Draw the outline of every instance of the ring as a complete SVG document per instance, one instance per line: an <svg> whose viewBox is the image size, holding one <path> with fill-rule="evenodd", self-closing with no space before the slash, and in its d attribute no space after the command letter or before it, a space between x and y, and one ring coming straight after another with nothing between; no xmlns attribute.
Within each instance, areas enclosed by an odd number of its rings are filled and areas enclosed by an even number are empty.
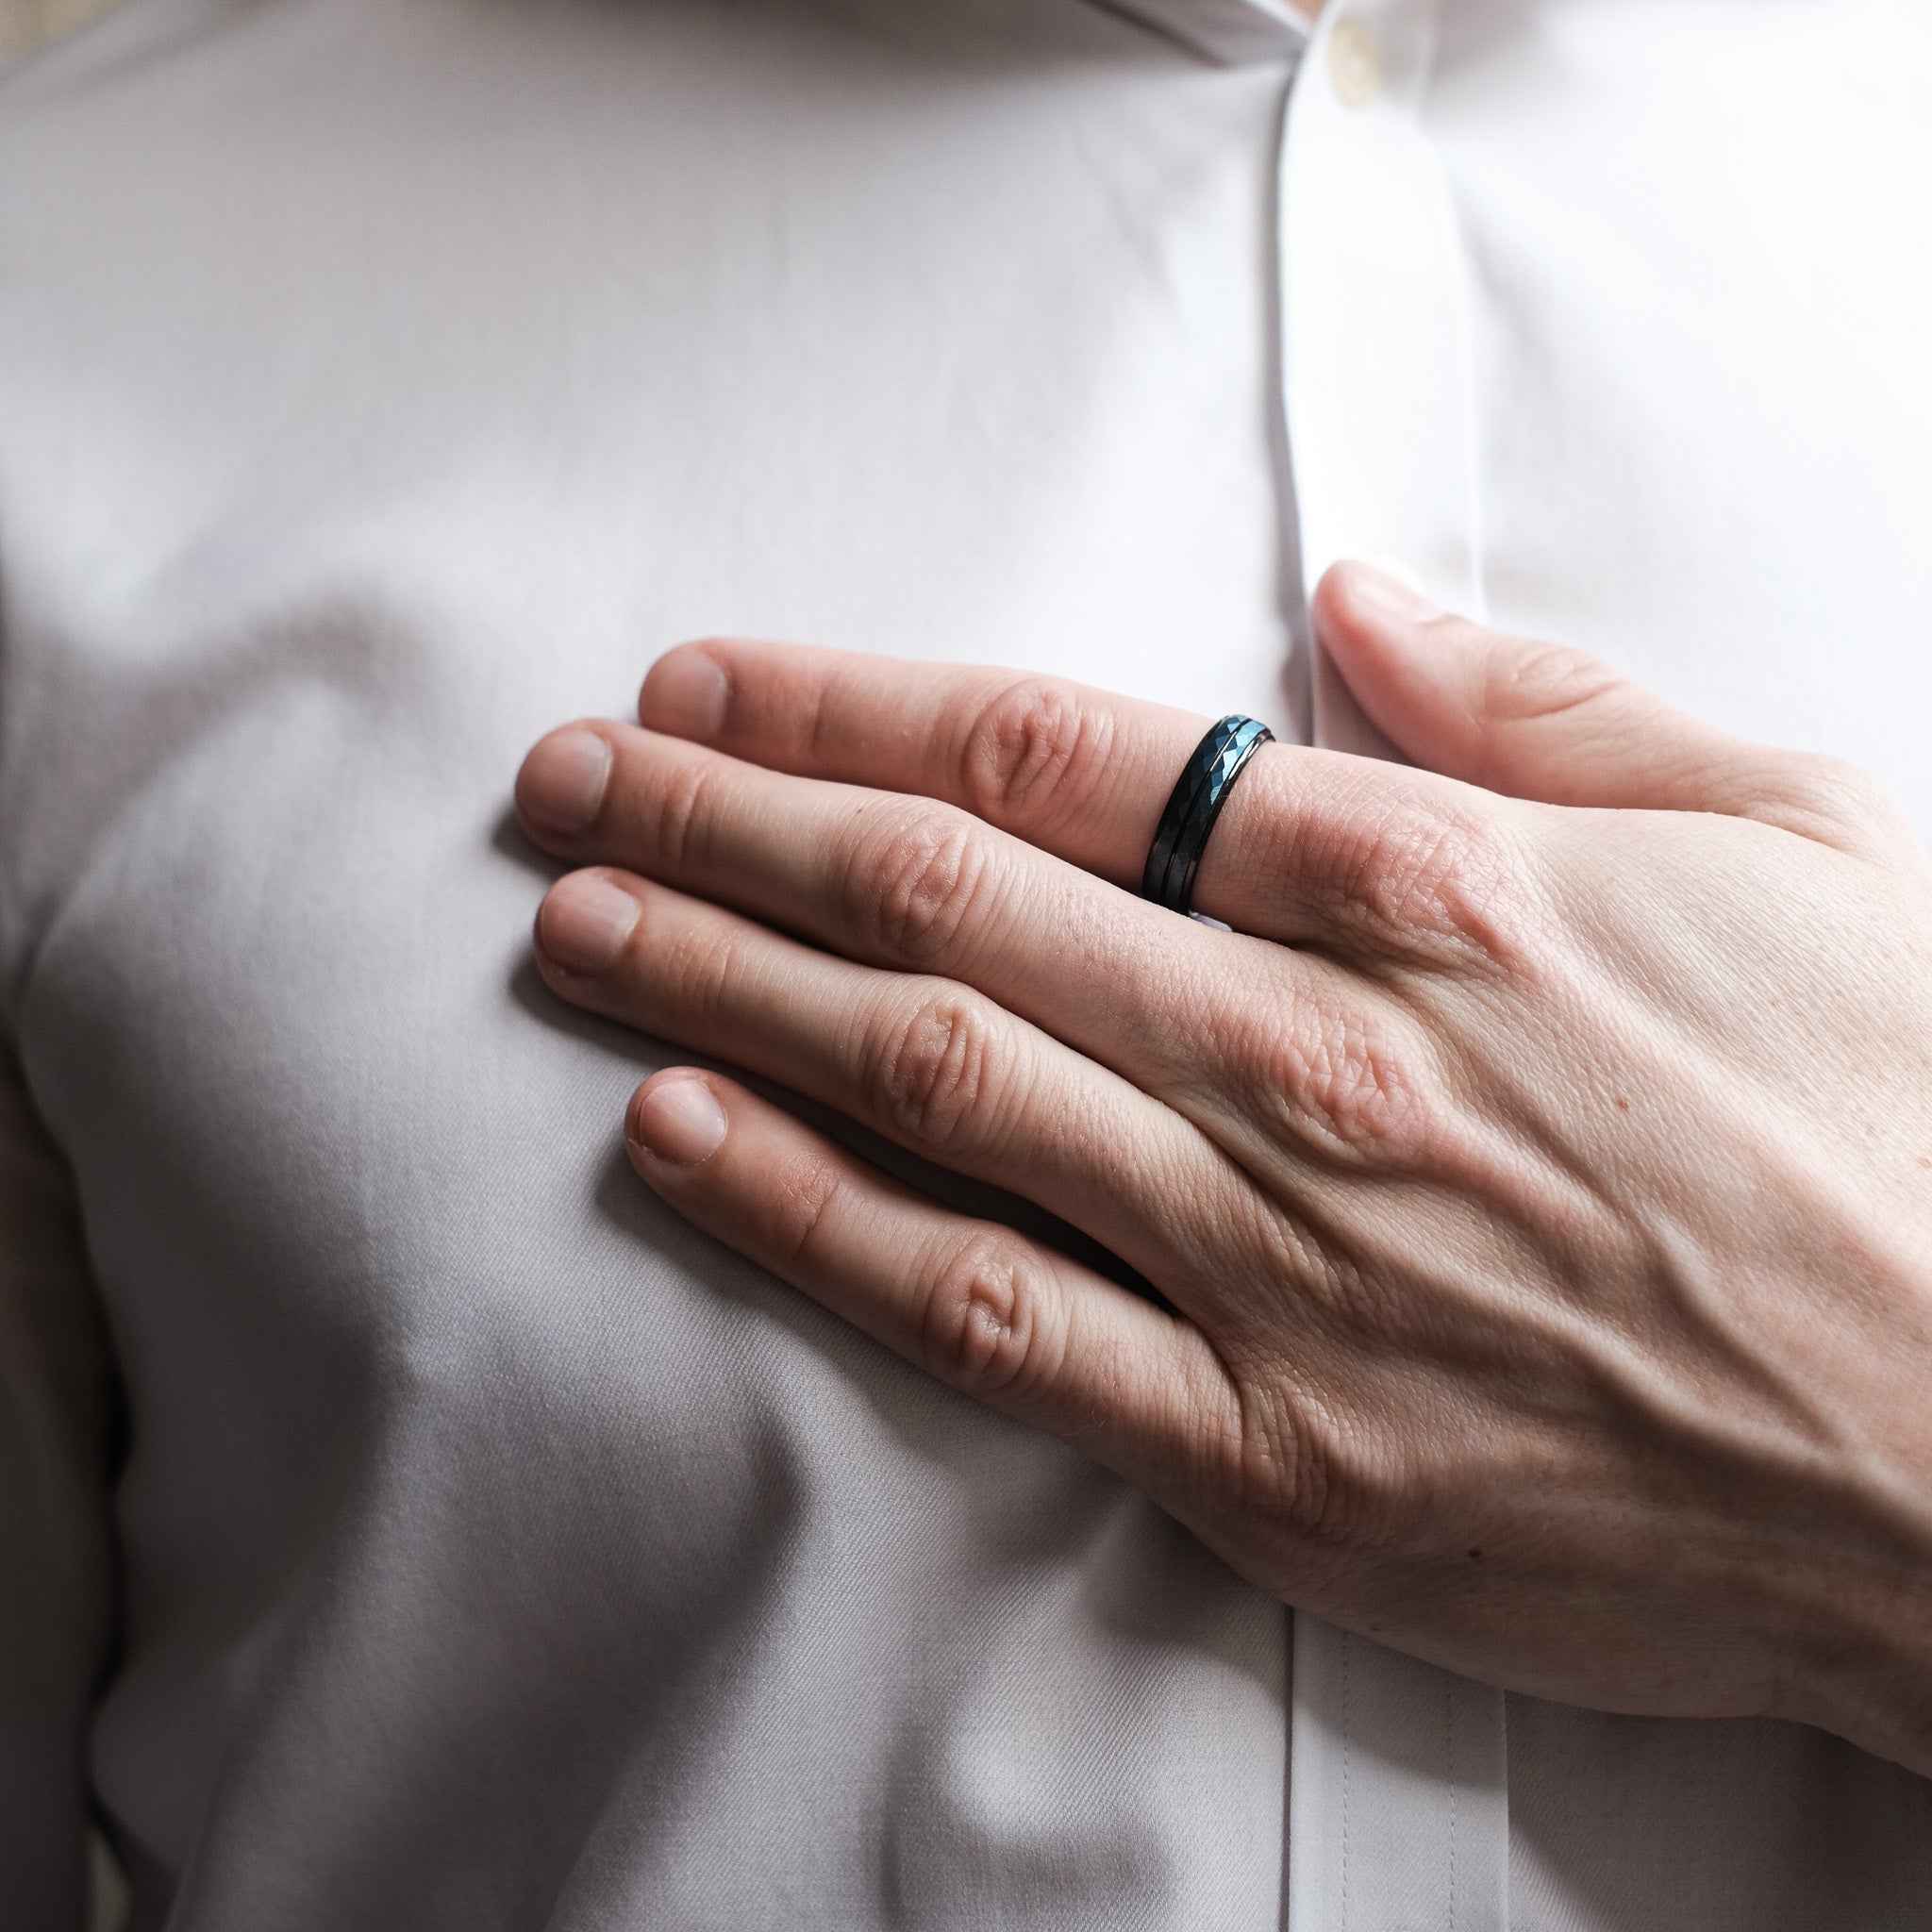
<svg viewBox="0 0 1932 1932"><path fill-rule="evenodd" d="M1249 717L1232 713L1212 726L1188 759L1167 803L1146 858L1141 894L1178 913L1188 914L1196 873L1209 837L1233 786L1256 750L1274 737L1266 725Z"/></svg>

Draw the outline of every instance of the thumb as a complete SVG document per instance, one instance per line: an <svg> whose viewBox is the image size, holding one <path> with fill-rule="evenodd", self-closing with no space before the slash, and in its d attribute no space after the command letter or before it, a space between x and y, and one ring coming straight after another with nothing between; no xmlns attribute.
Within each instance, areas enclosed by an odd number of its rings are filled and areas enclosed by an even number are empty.
<svg viewBox="0 0 1932 1932"><path fill-rule="evenodd" d="M1412 760L1431 770L1511 796L1565 806L1701 811L1761 819L1835 844L1894 839L1899 810L1872 779L1837 760L1759 745L1697 720L1581 651L1516 638L1443 612L1399 581L1362 563L1341 563L1324 574L1312 603L1314 631L1371 721Z"/></svg>

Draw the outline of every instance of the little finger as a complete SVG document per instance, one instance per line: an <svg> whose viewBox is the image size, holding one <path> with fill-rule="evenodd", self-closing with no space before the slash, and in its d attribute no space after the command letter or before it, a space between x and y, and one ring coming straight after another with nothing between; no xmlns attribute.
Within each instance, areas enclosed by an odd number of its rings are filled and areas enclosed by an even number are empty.
<svg viewBox="0 0 1932 1932"><path fill-rule="evenodd" d="M912 1191L768 1102L716 1075L678 1068L658 1074L638 1091L626 1117L626 1142L637 1172L675 1210L949 1386L1075 1446L1170 1506L1236 1454L1241 1434L1241 1400L1226 1371L1200 1330L1013 1231L952 1212Z"/></svg>

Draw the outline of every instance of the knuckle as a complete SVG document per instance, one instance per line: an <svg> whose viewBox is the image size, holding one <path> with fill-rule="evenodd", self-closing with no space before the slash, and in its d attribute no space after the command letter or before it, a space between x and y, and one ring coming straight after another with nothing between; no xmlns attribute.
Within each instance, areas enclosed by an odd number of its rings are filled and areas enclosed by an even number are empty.
<svg viewBox="0 0 1932 1932"><path fill-rule="evenodd" d="M842 1182L837 1169L829 1159L810 1159L788 1168L775 1177L775 1184L761 1193L766 1237L779 1267L809 1274L823 1226Z"/></svg>
<svg viewBox="0 0 1932 1932"><path fill-rule="evenodd" d="M659 1005L685 1024L702 1025L715 1020L728 1009L731 983L740 964L741 941L733 934L684 928L647 949L650 977L655 982Z"/></svg>
<svg viewBox="0 0 1932 1932"><path fill-rule="evenodd" d="M1334 1479L1335 1458L1327 1453L1328 1413L1321 1403L1292 1398L1277 1384L1269 1383L1243 1389L1235 1485L1246 1506L1274 1518L1297 1542L1338 1543L1345 1541L1343 1525L1337 1521L1339 1496Z"/></svg>
<svg viewBox="0 0 1932 1932"><path fill-rule="evenodd" d="M865 1049L868 1063L862 1076L878 1117L902 1136L923 1145L960 1152L991 1142L997 1131L996 1077L993 1071L995 1021L983 1000L960 988L947 987L919 995L908 1008L889 1007L873 1029Z"/></svg>
<svg viewBox="0 0 1932 1932"><path fill-rule="evenodd" d="M1238 1440L1230 1445L1236 1462L1227 1476L1241 1507L1272 1520L1290 1540L1303 1547L1350 1553L1391 1545L1402 1537L1414 1494L1395 1437L1323 1398L1316 1390L1289 1385L1277 1374L1242 1380Z"/></svg>
<svg viewBox="0 0 1932 1932"><path fill-rule="evenodd" d="M1035 1261L1008 1241L990 1233L953 1250L932 1270L919 1315L919 1341L928 1368L954 1385L978 1394L1023 1391L1049 1381L1055 1373L1061 1345L1049 1285Z"/></svg>
<svg viewBox="0 0 1932 1932"><path fill-rule="evenodd" d="M944 958L968 926L988 890L991 866L988 849L964 815L938 806L921 804L881 814L878 825L858 841L847 881L847 907L855 924L872 931L882 950L891 958L916 964Z"/></svg>
<svg viewBox="0 0 1932 1932"><path fill-rule="evenodd" d="M1304 1403L1298 1444L1300 1486L1291 1492L1292 1522L1299 1534L1310 1542L1354 1552L1387 1546L1400 1540L1410 1491L1392 1435L1329 1404Z"/></svg>
<svg viewBox="0 0 1932 1932"><path fill-rule="evenodd" d="M1460 955L1475 954L1511 964L1524 960L1535 922L1524 888L1521 857L1501 826L1475 816L1453 817L1405 809L1368 824L1357 841L1357 862L1343 885L1344 896L1370 924L1408 951L1431 941Z"/></svg>
<svg viewBox="0 0 1932 1932"><path fill-rule="evenodd" d="M1111 728L1106 712L1084 708L1077 687L1057 678L1030 677L1012 683L979 709L965 734L961 758L962 794L977 815L996 824L1038 830L1077 814L1107 765Z"/></svg>
<svg viewBox="0 0 1932 1932"><path fill-rule="evenodd" d="M1507 724L1546 719L1594 702L1615 689L1622 681L1609 667L1583 651L1552 643L1508 640L1493 643L1484 657L1480 699L1484 715Z"/></svg>
<svg viewBox="0 0 1932 1932"><path fill-rule="evenodd" d="M1237 1395L1230 1426L1224 1429L1209 1466L1218 1485L1228 1489L1236 1510L1259 1513L1298 1526L1302 1516L1319 1507L1320 1471L1310 1457L1316 1442L1309 1426L1314 1415L1296 1391L1281 1381L1265 1359L1247 1373L1237 1353L1229 1367L1229 1379Z"/></svg>
<svg viewBox="0 0 1932 1932"><path fill-rule="evenodd" d="M1426 1161L1439 1137L1440 1113L1423 1050L1398 1043L1387 1024L1366 1014L1338 1009L1298 1012L1272 1024L1264 1015L1239 1057L1248 1067L1250 1091L1257 1091L1264 1124L1329 1154L1391 1172L1415 1168Z"/></svg>
<svg viewBox="0 0 1932 1932"><path fill-rule="evenodd" d="M684 864L700 850L713 812L716 771L708 759L691 758L671 763L652 798L645 832L656 850L673 866Z"/></svg>
<svg viewBox="0 0 1932 1932"><path fill-rule="evenodd" d="M1781 781L1775 788L1783 803L1796 814L1799 829L1842 826L1891 839L1902 833L1911 837L1910 823L1890 790L1863 768L1831 755L1790 752L1779 757Z"/></svg>

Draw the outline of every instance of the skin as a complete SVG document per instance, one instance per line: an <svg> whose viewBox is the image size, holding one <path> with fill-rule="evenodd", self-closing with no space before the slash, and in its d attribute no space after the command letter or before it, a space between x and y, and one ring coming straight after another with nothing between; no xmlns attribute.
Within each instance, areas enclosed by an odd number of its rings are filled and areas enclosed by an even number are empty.
<svg viewBox="0 0 1932 1932"><path fill-rule="evenodd" d="M677 1067L641 1087L625 1119L636 1170L672 1207L957 1389L1080 1448L1145 1491L1254 1582L1302 1607L1468 1674L1540 1695L1628 1713L1795 1717L1932 1774L1932 866L1896 805L1849 766L1747 743L1684 716L1591 659L1444 616L1362 566L1339 566L1316 596L1317 633L1368 714L1417 768L1271 745L1247 767L1208 845L1194 898L1223 932L1131 896L1168 789L1208 720L1052 679L717 640L680 648L652 668L635 726L590 720L540 741L518 777L519 814L532 838L569 863L536 921L541 970L563 998L812 1095L931 1159L1025 1195L1092 1235L1159 1290L1163 1307L1011 1231L936 1206L724 1076Z"/></svg>

